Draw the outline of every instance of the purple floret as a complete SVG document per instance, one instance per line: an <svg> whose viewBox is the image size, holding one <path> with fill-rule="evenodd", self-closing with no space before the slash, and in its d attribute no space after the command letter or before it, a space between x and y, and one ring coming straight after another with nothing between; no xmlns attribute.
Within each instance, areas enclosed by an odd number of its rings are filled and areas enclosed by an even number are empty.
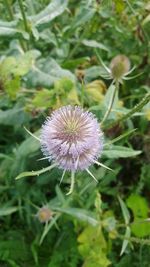
<svg viewBox="0 0 150 267"><path fill-rule="evenodd" d="M94 163L101 154L103 146L103 134L101 130L97 120L91 112L85 111L81 108L77 106L64 106L53 112L51 116L47 118L47 119L42 127L41 136L41 148L45 156L56 163L59 168L66 170L74 171L87 169L90 165Z"/></svg>

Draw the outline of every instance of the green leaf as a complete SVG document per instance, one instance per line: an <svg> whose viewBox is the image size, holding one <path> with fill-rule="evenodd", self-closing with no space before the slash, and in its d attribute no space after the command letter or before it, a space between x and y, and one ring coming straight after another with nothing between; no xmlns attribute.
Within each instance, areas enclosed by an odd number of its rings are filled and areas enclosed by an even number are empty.
<svg viewBox="0 0 150 267"><path fill-rule="evenodd" d="M132 209L134 216L139 217L146 218L147 215L149 210L148 205L145 198L139 195L133 194L132 195L131 194L127 200L127 203L128 207Z"/></svg>
<svg viewBox="0 0 150 267"><path fill-rule="evenodd" d="M82 43L87 46L95 48L98 48L106 51L109 52L109 49L104 45L94 40L83 40Z"/></svg>
<svg viewBox="0 0 150 267"><path fill-rule="evenodd" d="M120 256L122 256L126 249L129 243L130 235L131 237L131 232L130 227L127 226L126 231L124 236L124 240L122 246L120 254Z"/></svg>
<svg viewBox="0 0 150 267"><path fill-rule="evenodd" d="M110 145L110 147L109 148L105 147L103 151L103 156L107 157L108 158L124 158L133 157L138 155L141 154L142 151L137 150L137 151L132 149L132 148L125 147L121 146Z"/></svg>
<svg viewBox="0 0 150 267"><path fill-rule="evenodd" d="M149 213L149 209L148 204L145 198L139 195L133 194L132 195L131 194L127 200L127 204L128 206L132 211L134 216L134 220L131 226L131 229L134 234L138 237L144 237L150 234L150 230L149 221L146 222L146 220L148 217Z"/></svg>
<svg viewBox="0 0 150 267"><path fill-rule="evenodd" d="M33 66L32 71L26 75L27 85L27 86L32 87L40 87L38 86L49 88L58 80L59 80L64 77L69 79L73 81L74 83L75 79L75 76L69 71L60 67L60 66L54 59L50 59L46 61L43 63L44 66L42 70L37 67Z"/></svg>
<svg viewBox="0 0 150 267"><path fill-rule="evenodd" d="M56 164L54 164L52 165L37 171L32 171L24 172L20 174L15 178L16 180L20 179L24 177L36 176L40 176L39 175L46 172L50 170L56 166Z"/></svg>
<svg viewBox="0 0 150 267"><path fill-rule="evenodd" d="M27 52L26 53L15 58L16 57L6 57L2 62L0 65L1 75L8 76L6 75L12 74L16 76L22 76L26 74L30 69L32 67L33 61L37 55L36 51L33 50L32 52L32 50Z"/></svg>
<svg viewBox="0 0 150 267"><path fill-rule="evenodd" d="M96 226L98 223L98 221L93 217L89 211L83 209L73 208L61 208L58 207L54 208L55 210L65 213L74 217L79 220L86 222L94 226Z"/></svg>
<svg viewBox="0 0 150 267"><path fill-rule="evenodd" d="M40 26L44 26L50 23L51 21L64 12L67 6L68 2L68 0L53 0L49 5L44 8L40 13L34 16L30 17L29 18L29 19L34 25L35 26L41 29L43 28Z"/></svg>
<svg viewBox="0 0 150 267"><path fill-rule="evenodd" d="M110 98L111 100L113 95L114 95L115 87L114 85L110 85L106 93L104 99L103 104L107 109L108 107L110 102ZM113 104L112 109L117 106L119 98L118 100L118 95L116 92L115 97Z"/></svg>
<svg viewBox="0 0 150 267"><path fill-rule="evenodd" d="M4 88L7 93L12 100L15 100L18 92L19 92L20 88L20 77L18 76L17 76L13 77L13 78L9 80L5 80L4 84Z"/></svg>
<svg viewBox="0 0 150 267"><path fill-rule="evenodd" d="M17 26L18 22L16 21L9 22L1 21L0 22L0 36L3 37L7 37L11 38L18 37L22 37L27 40L29 39L29 37L28 33L22 30L18 29L17 30Z"/></svg>
<svg viewBox="0 0 150 267"><path fill-rule="evenodd" d="M41 91L37 91L34 98L33 97L32 104L37 108L45 108L45 109L51 106L52 99L51 99L53 95L53 91L51 89L51 91L47 89L42 89Z"/></svg>
<svg viewBox="0 0 150 267"><path fill-rule="evenodd" d="M118 196L118 198L121 208L125 223L127 224L125 225L128 225L130 221L130 214L123 200Z"/></svg>
<svg viewBox="0 0 150 267"><path fill-rule="evenodd" d="M82 25L86 25L84 24L88 22L91 20L95 13L95 9L91 7L82 7L80 8L79 8L77 13L75 17L72 22L71 27L70 26L71 31L76 28Z"/></svg>
<svg viewBox="0 0 150 267"><path fill-rule="evenodd" d="M9 109L5 111L0 110L0 124L6 125L19 126L23 124L27 120L28 116L24 111L23 108L15 107L13 109Z"/></svg>
<svg viewBox="0 0 150 267"><path fill-rule="evenodd" d="M11 214L17 211L19 209L16 205L16 207L0 207L0 216L6 216Z"/></svg>
<svg viewBox="0 0 150 267"><path fill-rule="evenodd" d="M95 79L101 75L104 71L102 67L100 66L91 66L93 67L89 67L89 68L85 70L85 81L88 82L94 79ZM91 106L90 108L92 108Z"/></svg>

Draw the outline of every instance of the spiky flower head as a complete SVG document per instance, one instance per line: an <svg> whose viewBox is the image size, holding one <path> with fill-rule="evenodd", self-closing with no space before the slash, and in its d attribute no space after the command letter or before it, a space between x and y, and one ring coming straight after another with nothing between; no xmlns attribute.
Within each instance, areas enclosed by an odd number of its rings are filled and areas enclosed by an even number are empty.
<svg viewBox="0 0 150 267"><path fill-rule="evenodd" d="M41 207L36 215L38 219L41 223L45 223L49 221L52 217L53 213L47 206L42 206L44 207Z"/></svg>
<svg viewBox="0 0 150 267"><path fill-rule="evenodd" d="M124 76L125 75L129 72L130 68L130 62L128 58L124 55L117 55L117 56L113 58L110 64L110 68L112 77L113 79L118 80L122 79Z"/></svg>
<svg viewBox="0 0 150 267"><path fill-rule="evenodd" d="M47 118L47 119L42 128L41 135L41 144L42 150L45 156L50 160L54 161L60 169L74 171L87 169L90 165L94 163L97 158L101 155L103 144L103 135L97 120L91 112L85 111L81 108L77 106L64 106L53 112L51 116Z"/></svg>

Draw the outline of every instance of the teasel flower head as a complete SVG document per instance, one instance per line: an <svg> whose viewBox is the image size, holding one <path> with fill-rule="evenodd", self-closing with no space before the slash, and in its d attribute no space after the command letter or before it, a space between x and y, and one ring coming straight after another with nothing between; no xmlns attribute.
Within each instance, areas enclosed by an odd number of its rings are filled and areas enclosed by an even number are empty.
<svg viewBox="0 0 150 267"><path fill-rule="evenodd" d="M65 106L53 112L51 116L47 118L47 119L42 128L41 135L41 144L42 150L45 156L49 157L49 161L54 161L60 169L72 171L83 170L88 168L98 158L102 151L103 143L103 135L97 120L91 112L85 111L81 108L77 106Z"/></svg>
<svg viewBox="0 0 150 267"><path fill-rule="evenodd" d="M36 215L36 216L41 223L46 223L50 221L52 219L53 213L49 208L50 207L47 207L46 205L40 208L39 209Z"/></svg>
<svg viewBox="0 0 150 267"><path fill-rule="evenodd" d="M101 164L97 160L101 155L103 147L103 134L100 128L100 126L96 118L91 112L85 111L80 107L76 106L72 106L64 106L53 112L51 116L47 118L43 126L42 127L40 140L41 144L41 148L43 153L49 161L55 162L53 163L59 168L63 170L62 180L64 176L66 170L71 171L71 187L69 193L73 191L74 178L75 172L79 170L85 170L95 179L96 179L91 173L88 168L95 163Z"/></svg>
<svg viewBox="0 0 150 267"><path fill-rule="evenodd" d="M123 55L118 55L112 59L110 63L110 65L111 75L114 80L120 80L129 72L130 68L130 62L127 56Z"/></svg>

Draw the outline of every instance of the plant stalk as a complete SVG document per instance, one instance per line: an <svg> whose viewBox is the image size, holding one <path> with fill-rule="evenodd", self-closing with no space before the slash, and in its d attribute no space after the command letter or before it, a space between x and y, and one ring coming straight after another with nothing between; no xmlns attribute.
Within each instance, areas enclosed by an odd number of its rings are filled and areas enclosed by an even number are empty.
<svg viewBox="0 0 150 267"><path fill-rule="evenodd" d="M23 20L25 29L27 33L28 32L29 34L29 30L27 21L24 9L22 0L18 0L19 5Z"/></svg>
<svg viewBox="0 0 150 267"><path fill-rule="evenodd" d="M104 127L106 130L106 128L110 128L114 126L119 123L124 121L131 117L134 113L139 112L150 100L150 93L149 93L147 94L146 94L142 100L130 111L126 114L117 120L109 124Z"/></svg>
<svg viewBox="0 0 150 267"><path fill-rule="evenodd" d="M116 94L119 88L119 83L120 82L116 81L115 88L111 99L110 100L108 108L101 122L101 126L108 117L112 109L114 102Z"/></svg>

